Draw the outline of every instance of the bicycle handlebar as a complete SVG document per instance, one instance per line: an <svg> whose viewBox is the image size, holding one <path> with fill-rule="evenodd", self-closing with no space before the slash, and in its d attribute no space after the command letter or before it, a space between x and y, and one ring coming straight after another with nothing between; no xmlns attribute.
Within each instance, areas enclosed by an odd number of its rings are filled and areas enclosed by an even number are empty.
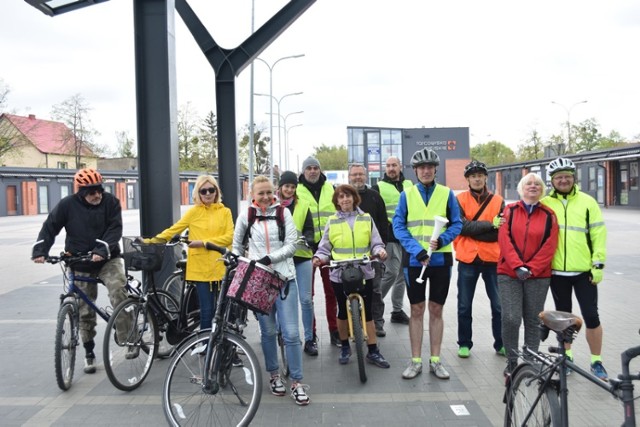
<svg viewBox="0 0 640 427"><path fill-rule="evenodd" d="M76 262L85 261L91 261L93 254L91 251L84 253L79 253L75 255L69 253L63 252L58 256L54 256L48 255L44 256L46 262L52 264L56 264L62 262L72 264ZM107 254L106 260L109 260L111 258L111 254L108 243L100 239L96 239L96 243L97 242L102 245L106 248ZM40 240L31 245L34 247L39 244L45 240Z"/></svg>
<svg viewBox="0 0 640 427"><path fill-rule="evenodd" d="M229 252L227 248L216 245L215 244L210 242L206 242L205 244L205 248L208 250L211 250L219 252L224 256L225 255Z"/></svg>
<svg viewBox="0 0 640 427"><path fill-rule="evenodd" d="M336 268L344 266L357 264L360 265L365 265L373 262L377 262L377 260L370 257L366 255L360 258L354 258L339 260L330 260L328 265L323 266L323 268Z"/></svg>

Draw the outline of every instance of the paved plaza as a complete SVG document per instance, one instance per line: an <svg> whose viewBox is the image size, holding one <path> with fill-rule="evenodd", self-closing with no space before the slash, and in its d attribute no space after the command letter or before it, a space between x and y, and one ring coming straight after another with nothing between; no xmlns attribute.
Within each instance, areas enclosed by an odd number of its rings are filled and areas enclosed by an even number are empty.
<svg viewBox="0 0 640 427"><path fill-rule="evenodd" d="M438 380L426 370L414 380L403 380L401 374L410 358L408 326L389 323L389 313L385 316L387 336L379 339L380 350L392 367L385 370L367 364L368 381L364 384L359 383L355 359L345 366L337 364L339 349L330 345L324 310L324 297L321 286L316 287L315 305L320 340L318 357L303 356L305 377L303 382L310 385L311 405L298 408L290 397L277 397L270 395L266 372L262 402L252 426L318 425L335 426L502 426L504 406L502 402L504 358L495 354L492 348L489 301L480 282L474 304L474 346L469 359L457 358L456 277L455 266L452 285L444 311L445 321L442 361L452 375L450 380ZM62 285L58 266L32 264L29 260L30 250L45 216L0 217L0 426L59 426L114 425L158 426L166 424L161 405L161 390L168 362L156 359L149 376L139 389L128 393L115 389L107 378L100 358L105 323L100 321L97 338L98 370L94 375L83 374L80 349L73 386L68 392L61 392L56 384L53 366L55 321ZM640 296L640 213L636 210L604 209L604 216L609 230L608 255L604 280L600 287L601 318L604 330L604 363L612 377L620 371L619 354L626 348L640 344L640 311L638 307ZM620 425L622 418L621 404L583 379L573 376L569 378L571 424L578 426ZM590 357L582 331L573 349L576 361L586 367ZM264 367L260 348L257 322L253 318L246 331L249 344L255 349ZM124 211L125 235L138 235L138 211ZM428 333L426 329L422 357L429 358ZM106 288L101 287L99 301L106 306ZM631 364L633 371L640 371L640 359ZM61 248L63 238L59 237L52 253ZM552 310L553 304L549 295L546 307ZM409 312L408 299L404 311Z"/></svg>

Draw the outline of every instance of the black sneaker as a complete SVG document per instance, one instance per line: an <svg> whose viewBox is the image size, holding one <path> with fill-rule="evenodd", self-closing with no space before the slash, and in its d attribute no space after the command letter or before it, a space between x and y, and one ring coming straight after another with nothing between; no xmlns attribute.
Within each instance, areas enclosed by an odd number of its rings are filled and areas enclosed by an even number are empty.
<svg viewBox="0 0 640 427"><path fill-rule="evenodd" d="M335 345L338 347L342 347L342 343L340 339L339 333L336 329L335 331L331 331L330 334L331 344Z"/></svg>
<svg viewBox="0 0 640 427"><path fill-rule="evenodd" d="M95 359L95 354L92 352L87 352L86 355L85 359L84 372L88 374L92 374L96 372Z"/></svg>
<svg viewBox="0 0 640 427"><path fill-rule="evenodd" d="M391 314L391 319L390 319L392 323L396 323L408 325L409 323L409 319L410 319L404 311L400 310L401 311L393 312Z"/></svg>
<svg viewBox="0 0 640 427"><path fill-rule="evenodd" d="M314 340L309 340L311 341L306 341L304 345L304 352L309 355L312 356L318 356L318 352L317 345Z"/></svg>

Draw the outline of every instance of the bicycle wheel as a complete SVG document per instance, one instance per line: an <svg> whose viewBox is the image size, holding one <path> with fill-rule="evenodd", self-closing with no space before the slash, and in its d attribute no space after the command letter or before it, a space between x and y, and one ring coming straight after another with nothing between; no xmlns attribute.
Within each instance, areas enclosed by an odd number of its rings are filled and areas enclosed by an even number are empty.
<svg viewBox="0 0 640 427"><path fill-rule="evenodd" d="M277 341L280 353L281 359L281 373L283 377L288 378L290 372L289 369L288 360L286 355L286 351L283 337L281 331L279 331L277 337Z"/></svg>
<svg viewBox="0 0 640 427"><path fill-rule="evenodd" d="M363 383L367 381L367 377L365 369L364 350L364 336L362 326L359 300L353 297L350 301L350 307L353 327L354 341L356 351L358 366L360 381Z"/></svg>
<svg viewBox="0 0 640 427"><path fill-rule="evenodd" d="M75 368L76 352L78 341L76 334L78 326L76 323L77 319L77 307L73 304L64 302L61 306L58 314L55 339L55 371L57 383L59 388L64 391L68 390L71 386Z"/></svg>
<svg viewBox="0 0 640 427"><path fill-rule="evenodd" d="M217 377L220 388L214 393L204 393L203 388L203 365L210 335L199 334L180 346L170 363L163 387L163 410L170 425L175 426L207 425L214 426L248 425L254 417L260 402L262 390L262 382L260 364L252 348L239 336L225 331L222 343L213 350L212 360L220 360L220 369L211 375ZM233 352L239 357L243 366L234 367L232 361Z"/></svg>
<svg viewBox="0 0 640 427"><path fill-rule="evenodd" d="M177 301L181 301L181 295L185 290L184 274L182 270L178 270L174 272L166 279L161 288L163 291L167 292Z"/></svg>
<svg viewBox="0 0 640 427"><path fill-rule="evenodd" d="M158 349L156 354L158 358L165 358L170 357L174 349L176 343L170 341L167 335L170 328L179 328L179 323L177 320L179 316L179 304L169 292L159 290L147 297L157 302L157 309L162 309L163 313L156 316L158 331Z"/></svg>
<svg viewBox="0 0 640 427"><path fill-rule="evenodd" d="M505 427L528 425L533 426L556 426L560 421L558 396L555 390L551 386L541 389L543 385L544 379L538 378L541 368L528 364L519 368L512 379L510 387L507 394L507 402L505 410ZM530 410L531 413L528 419L526 418ZM536 404L539 395L539 399Z"/></svg>
<svg viewBox="0 0 640 427"><path fill-rule="evenodd" d="M129 391L136 389L144 380L149 372L158 348L157 344L159 339L156 319L152 310L147 310L147 305L138 298L129 298L118 305L108 322L104 338L103 355L106 373L113 385L120 390ZM127 333L117 332L116 325Z"/></svg>

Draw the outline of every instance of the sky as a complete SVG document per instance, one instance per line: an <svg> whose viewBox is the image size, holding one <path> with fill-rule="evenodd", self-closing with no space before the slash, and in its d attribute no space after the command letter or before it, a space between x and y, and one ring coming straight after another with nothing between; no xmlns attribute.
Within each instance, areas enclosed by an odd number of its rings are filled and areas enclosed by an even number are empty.
<svg viewBox="0 0 640 427"><path fill-rule="evenodd" d="M288 168L294 170L319 145L347 145L347 125L400 128L439 127L470 127L471 145L497 140L516 150L536 129L543 139L555 134L566 135L567 118L573 125L593 117L605 136L614 130L635 143L640 135L640 57L637 53L640 40L640 1L608 0L522 1L318 0L258 57L270 64L286 56L305 54L300 58L279 61L271 74L274 98L280 99L280 116L285 118L290 151ZM136 140L133 0L113 0L52 18L19 0L4 0L0 17L0 77L9 88L8 105L10 112L49 119L52 107L79 92L92 108L90 115L94 128L101 133L96 142L115 149L115 132L125 131ZM233 49L251 34L252 10L256 30L285 4L284 0L197 0L187 0L220 46ZM188 105L195 115L203 117L215 108L215 75L176 11L176 65L178 108ZM250 66L241 72L236 81L236 116L238 132L250 122ZM269 96L254 96L254 123L269 134ZM254 93L269 94L269 68L259 60L254 63ZM275 163L287 165L277 143L277 116L274 116Z"/></svg>

